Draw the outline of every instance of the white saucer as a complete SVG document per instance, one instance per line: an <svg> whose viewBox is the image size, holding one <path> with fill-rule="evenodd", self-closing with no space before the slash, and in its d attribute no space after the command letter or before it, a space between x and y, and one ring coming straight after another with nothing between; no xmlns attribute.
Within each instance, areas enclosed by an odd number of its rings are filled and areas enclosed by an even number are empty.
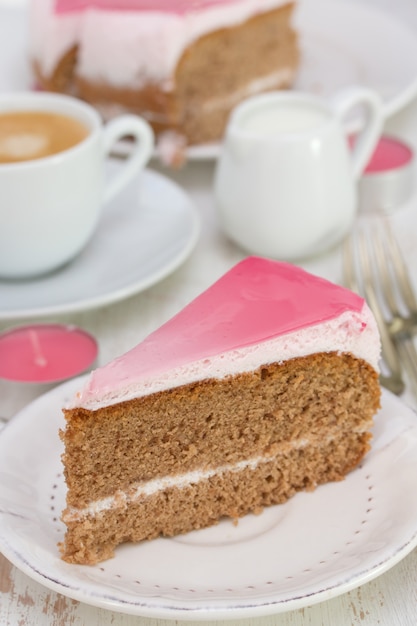
<svg viewBox="0 0 417 626"><path fill-rule="evenodd" d="M114 558L94 566L69 565L60 559L57 543L63 539L64 528L58 517L65 504L65 487L60 459L62 447L58 434L64 420L61 409L80 387L83 381L76 379L58 387L29 405L12 419L0 435L0 550L16 567L46 587L82 602L119 612L164 619L215 620L248 618L299 609L340 595L381 575L407 555L417 544L417 418L415 413L389 392L383 391L381 412L376 416L372 448L361 465L342 481L321 486L314 493L300 493L285 504L267 508L261 515L248 515L235 526L231 520L224 520L216 526L177 537L119 546Z"/></svg>
<svg viewBox="0 0 417 626"><path fill-rule="evenodd" d="M190 254L198 239L200 228L199 218L189 198L178 185L160 174L146 169L136 181L104 209L98 228L89 244L75 260L57 272L33 280L21 281L0 280L0 320L72 312L94 308L120 300L148 288L174 271ZM108 165L109 172L121 166L117 161Z"/></svg>

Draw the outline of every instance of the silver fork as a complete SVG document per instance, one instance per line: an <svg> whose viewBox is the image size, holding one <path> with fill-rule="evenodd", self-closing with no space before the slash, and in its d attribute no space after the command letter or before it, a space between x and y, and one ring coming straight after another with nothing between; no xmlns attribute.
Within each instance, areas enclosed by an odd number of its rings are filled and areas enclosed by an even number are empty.
<svg viewBox="0 0 417 626"><path fill-rule="evenodd" d="M404 389L401 364L405 368L413 394L417 399L417 354L413 339L417 329L417 304L405 262L387 219L374 216L368 220L363 220L346 241L344 248L344 270L346 284L365 298L374 314L380 331L382 348L382 356L385 367L381 375L381 383L395 393L400 394Z"/></svg>

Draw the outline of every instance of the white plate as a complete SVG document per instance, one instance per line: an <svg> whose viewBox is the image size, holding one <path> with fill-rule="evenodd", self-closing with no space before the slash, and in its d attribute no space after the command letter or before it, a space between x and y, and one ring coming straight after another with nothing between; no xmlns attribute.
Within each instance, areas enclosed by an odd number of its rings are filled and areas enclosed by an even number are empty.
<svg viewBox="0 0 417 626"><path fill-rule="evenodd" d="M331 0L300 0L295 21L300 34L302 53L301 67L294 89L310 92L325 97L330 97L342 88L356 83L375 89L384 100L386 117L395 113L408 103L417 92L417 35L407 24L396 19L393 13L387 13L372 7L362 6L358 0L347 2ZM29 89L33 82L29 65L27 27L25 17L25 0L16 0L18 6L0 6L0 91ZM220 144L206 144L189 148L187 152L190 159L211 159L218 157Z"/></svg>
<svg viewBox="0 0 417 626"><path fill-rule="evenodd" d="M25 408L0 434L0 549L15 566L45 586L77 600L116 611L150 617L176 619L231 619L278 613L327 600L379 576L403 558L417 543L417 415L388 392L383 392L383 408L376 419L373 447L362 465L341 482L321 486L313 493L300 493L284 505L268 508L259 516L246 516L235 527L231 521L223 521L218 526L174 538L121 546L117 549L115 558L94 566L69 565L60 560L56 544L63 538L63 526L59 519L65 496L60 460L61 446L57 429L62 426L61 407L81 384L79 379L56 388Z"/></svg>
<svg viewBox="0 0 417 626"><path fill-rule="evenodd" d="M33 280L17 281L0 280L0 319L18 318L85 310L115 302L146 289L171 273L189 256L197 241L200 229L199 218L187 195L178 185L157 172L145 169L136 181L104 209L97 231L87 246L75 260L58 271ZM117 161L108 165L109 177L120 165Z"/></svg>

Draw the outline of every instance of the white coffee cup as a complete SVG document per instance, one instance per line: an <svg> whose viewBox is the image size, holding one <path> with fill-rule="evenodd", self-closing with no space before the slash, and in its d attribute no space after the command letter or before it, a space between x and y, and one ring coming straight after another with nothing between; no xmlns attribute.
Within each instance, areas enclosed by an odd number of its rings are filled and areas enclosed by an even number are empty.
<svg viewBox="0 0 417 626"><path fill-rule="evenodd" d="M89 105L72 97L48 93L29 93L0 94L0 115L15 112L46 112L64 116L80 122L87 128L86 137L72 147L48 156L13 162L0 162L0 277L12 279L32 277L57 269L75 257L84 247L93 235L99 220L102 207L131 181L144 167L152 155L154 144L154 136L151 128L145 120L133 115L123 115L104 125L97 111ZM128 134L134 138L131 154L115 176L105 181L105 162L114 143Z"/></svg>
<svg viewBox="0 0 417 626"><path fill-rule="evenodd" d="M229 121L222 150L215 173L214 192L220 225L232 240L251 253L283 260L303 259L324 251L339 242L350 228L357 209L357 182L375 147L381 132L383 121L382 105L379 97L371 90L353 87L339 94L330 102L299 92L273 92L249 98L235 109ZM366 110L366 120L353 149L349 149L343 122L358 104Z"/></svg>

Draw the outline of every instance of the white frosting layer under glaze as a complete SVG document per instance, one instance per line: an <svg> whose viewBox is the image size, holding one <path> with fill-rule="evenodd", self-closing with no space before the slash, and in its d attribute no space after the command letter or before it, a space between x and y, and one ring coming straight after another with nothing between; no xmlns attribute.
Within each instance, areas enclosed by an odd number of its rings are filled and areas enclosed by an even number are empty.
<svg viewBox="0 0 417 626"><path fill-rule="evenodd" d="M37 61L43 74L49 76L67 50L79 44L79 63L77 71L81 77L93 82L104 82L116 87L138 88L149 82L157 82L169 89L171 75L184 50L194 41L205 34L221 28L234 26L257 14L288 4L289 0L243 0L237 3L227 3L210 7L181 16L172 13L152 12L108 11L89 9L82 12L56 15L53 9L53 0L32 0L30 14L30 53Z"/></svg>
<svg viewBox="0 0 417 626"><path fill-rule="evenodd" d="M87 385L80 396L72 403L71 407L80 406L93 411L114 403L129 400L161 391L210 378L222 379L228 376L251 371L269 363L280 362L321 352L349 353L366 361L377 371L380 352L380 342L375 320L365 302L361 311L346 311L339 316L330 320L279 336L270 340L244 347L192 362L184 366L170 369L159 376L143 377L134 382L134 372L124 388L119 385L116 391L109 378L109 385L91 389Z"/></svg>

